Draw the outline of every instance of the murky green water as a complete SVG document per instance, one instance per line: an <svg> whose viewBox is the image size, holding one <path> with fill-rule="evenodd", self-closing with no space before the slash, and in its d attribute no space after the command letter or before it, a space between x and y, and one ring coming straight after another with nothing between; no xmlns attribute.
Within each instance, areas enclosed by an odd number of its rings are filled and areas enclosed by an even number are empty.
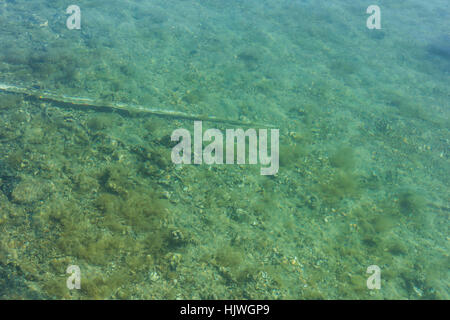
<svg viewBox="0 0 450 320"><path fill-rule="evenodd" d="M80 30L67 12L68 1L0 0L0 299L449 299L449 128L450 12L447 0L389 2L373 1L381 10L381 29L368 29L367 1L229 0L75 1L80 10ZM279 167L275 175L261 175L261 158L251 165L247 154L244 164L173 164L171 153L176 144L170 137L177 128L191 132L194 147L194 120L203 121L201 134L212 128L222 132L224 147L226 129L255 129L260 143L261 129L279 129ZM67 278L72 279L70 265L80 272L81 289L68 289ZM381 288L370 289L379 274ZM244 146L248 152L252 145L250 138ZM269 153L276 149L269 139ZM375 264L375 274L366 271Z"/></svg>

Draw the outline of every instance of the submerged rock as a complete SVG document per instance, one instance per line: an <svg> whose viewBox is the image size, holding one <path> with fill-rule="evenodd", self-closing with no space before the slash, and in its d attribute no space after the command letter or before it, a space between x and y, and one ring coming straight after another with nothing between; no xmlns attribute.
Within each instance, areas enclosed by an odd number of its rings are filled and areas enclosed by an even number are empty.
<svg viewBox="0 0 450 320"><path fill-rule="evenodd" d="M46 199L50 190L49 185L44 183L44 184L39 182L34 179L28 178L30 179L25 179L18 183L12 192L12 201L16 203L25 204L31 204L37 201Z"/></svg>

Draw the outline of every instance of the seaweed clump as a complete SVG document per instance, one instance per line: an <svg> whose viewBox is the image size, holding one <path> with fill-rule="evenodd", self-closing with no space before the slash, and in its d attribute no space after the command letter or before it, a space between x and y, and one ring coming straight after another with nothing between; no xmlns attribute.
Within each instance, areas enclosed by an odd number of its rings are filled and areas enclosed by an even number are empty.
<svg viewBox="0 0 450 320"><path fill-rule="evenodd" d="M328 177L323 180L323 182L319 183L319 191L323 200L330 205L334 205L345 197L353 197L359 194L361 184L358 177L354 170L356 163L354 152L350 147L340 147L329 159L330 163L334 170L331 170L332 174L328 175L329 170L327 173Z"/></svg>
<svg viewBox="0 0 450 320"><path fill-rule="evenodd" d="M345 146L346 147L339 148L330 158L330 163L333 167L345 170L352 170L355 166L356 163L355 156L353 149L349 147Z"/></svg>
<svg viewBox="0 0 450 320"><path fill-rule="evenodd" d="M239 266L241 264L242 260L242 255L237 249L230 246L225 246L227 247L220 248L217 252L215 256L215 262L219 265L224 267L235 268Z"/></svg>
<svg viewBox="0 0 450 320"><path fill-rule="evenodd" d="M168 222L170 210L168 204L163 198L158 190L142 186L136 186L131 181L131 172L120 166L112 166L99 176L98 195L94 197L90 212L85 212L84 205L72 199L56 199L41 206L33 219L45 236L42 242L51 241L56 244L55 248L60 256L69 257L69 261L56 265L55 274L63 274L68 264L77 264L85 271L82 283L82 290L70 295L66 287L58 285L43 285L42 289L51 297L61 298L80 297L91 299L102 299L114 297L130 298L131 291L126 291L131 281L145 281L137 276L144 277L149 266L157 269L163 274L169 272L170 264L166 255L181 244L173 241L174 233ZM96 270L111 266L114 263L114 271L100 275ZM111 188L110 181L116 183L116 188ZM123 287L119 294L116 290Z"/></svg>
<svg viewBox="0 0 450 320"><path fill-rule="evenodd" d="M359 182L357 177L355 174L341 170L338 170L331 178L331 179L321 184L320 185L320 190L322 194L325 201L329 203L333 203L345 197L350 197L356 195L359 188Z"/></svg>
<svg viewBox="0 0 450 320"><path fill-rule="evenodd" d="M414 215L422 212L425 206L425 202L424 198L415 192L411 190L404 190L399 193L398 198L398 202L399 208L401 213L410 215Z"/></svg>

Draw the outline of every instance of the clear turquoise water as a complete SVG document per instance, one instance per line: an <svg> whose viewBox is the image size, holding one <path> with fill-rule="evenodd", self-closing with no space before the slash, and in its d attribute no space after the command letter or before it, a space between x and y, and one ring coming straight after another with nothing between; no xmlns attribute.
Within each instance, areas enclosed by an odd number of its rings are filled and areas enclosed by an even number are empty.
<svg viewBox="0 0 450 320"><path fill-rule="evenodd" d="M0 83L20 88L29 95L0 91L0 298L5 299L94 299L449 299L449 92L450 48L449 1L373 2L381 8L381 31L366 28L368 2L360 1L190 1L76 1L81 10L81 30L67 29L67 1L5 1L0 1ZM280 128L280 168L276 176L261 176L257 165L172 165L170 134L177 128L193 129L193 121L176 117L158 117L151 114L110 110L116 104L133 111L133 106L258 124ZM68 265L81 267L81 290L69 290L66 285ZM381 289L367 289L368 266L381 267ZM203 128L237 128L228 123L203 121ZM83 96L94 102L84 106L66 104ZM51 94L51 101L37 98Z"/></svg>

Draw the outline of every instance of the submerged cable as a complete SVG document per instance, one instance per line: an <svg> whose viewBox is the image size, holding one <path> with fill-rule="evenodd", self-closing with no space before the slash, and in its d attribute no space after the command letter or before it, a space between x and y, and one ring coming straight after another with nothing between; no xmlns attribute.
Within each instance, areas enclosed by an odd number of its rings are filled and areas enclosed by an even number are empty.
<svg viewBox="0 0 450 320"><path fill-rule="evenodd" d="M98 101L88 98L74 97L63 95L58 95L48 92L44 92L34 89L15 86L0 83L0 91L10 93L21 94L38 99L45 100L50 102L67 104L80 107L93 108L103 108L122 111L140 113L144 113L164 117L179 119L197 120L221 123L225 123L234 125L262 127L274 127L273 125L261 124L245 121L220 118L212 116L191 114L178 111L149 108L139 105L106 102L102 101Z"/></svg>

